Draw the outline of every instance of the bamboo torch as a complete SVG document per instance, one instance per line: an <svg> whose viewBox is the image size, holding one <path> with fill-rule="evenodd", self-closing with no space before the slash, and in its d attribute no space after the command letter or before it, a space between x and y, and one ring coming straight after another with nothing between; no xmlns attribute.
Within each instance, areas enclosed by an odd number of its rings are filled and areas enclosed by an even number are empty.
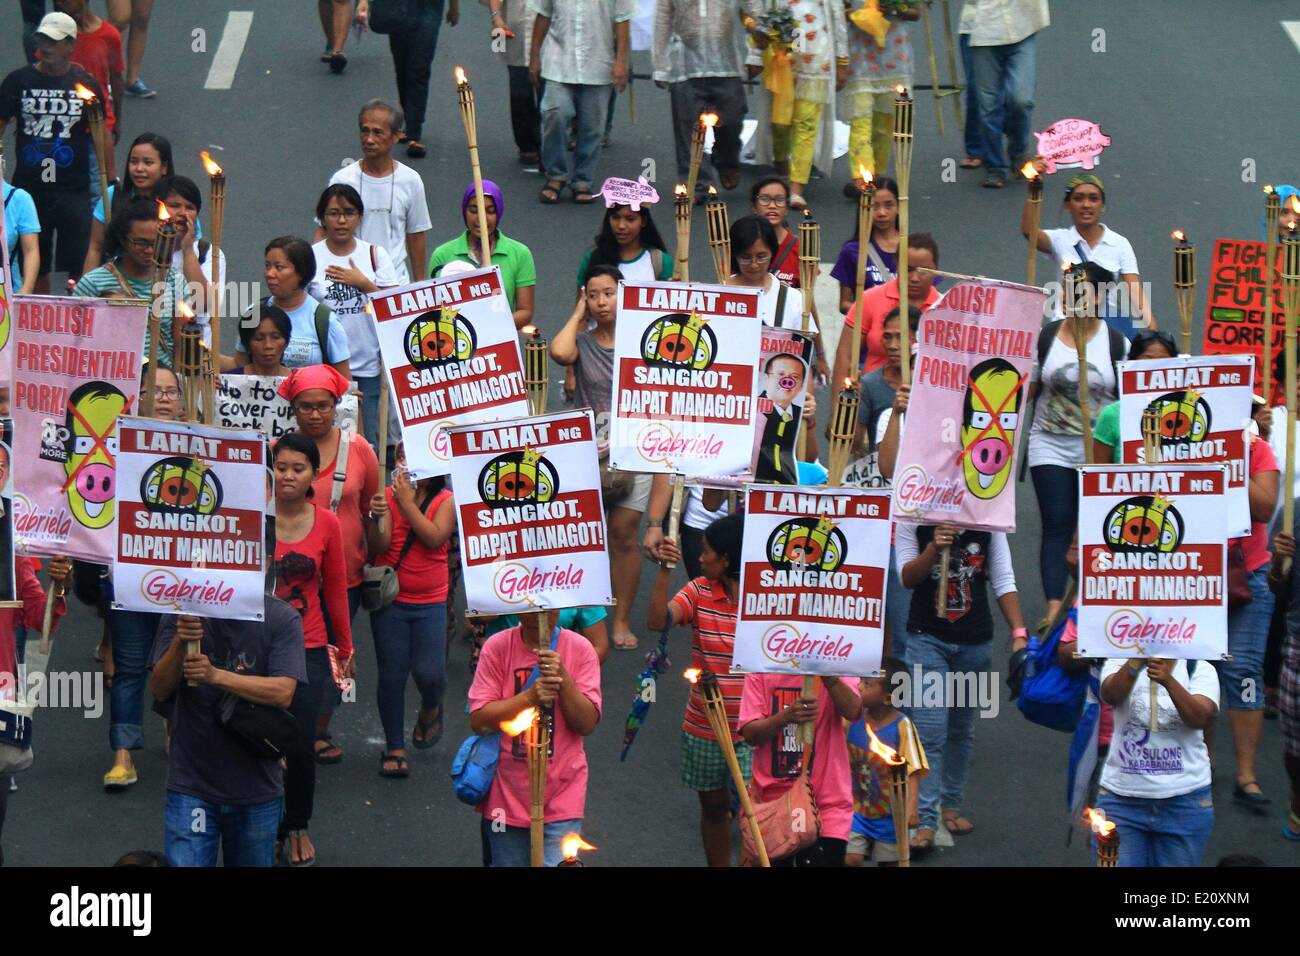
<svg viewBox="0 0 1300 956"><path fill-rule="evenodd" d="M1264 339L1262 379L1263 383L1263 395L1266 402L1271 402L1273 387L1274 288L1281 205L1280 197L1270 184L1264 187L1266 232L1264 298L1263 303Z"/></svg>
<svg viewBox="0 0 1300 956"><path fill-rule="evenodd" d="M1032 161L1027 163L1020 169L1028 184L1028 193L1027 198L1030 208L1031 225L1028 238L1027 285L1034 286L1036 276L1037 244L1044 186L1043 181Z"/></svg>
<svg viewBox="0 0 1300 956"><path fill-rule="evenodd" d="M529 325L520 331L531 336L525 346L525 382L532 415L543 415L546 410L548 395L548 346L545 339L540 337L539 330L535 325Z"/></svg>
<svg viewBox="0 0 1300 956"><path fill-rule="evenodd" d="M858 380L862 373L860 354L862 331L861 301L864 294L866 266L872 228L872 210L874 199L875 186L871 173L863 166L859 166L859 173L862 184L859 191L858 208L858 251L855 278L855 293L854 308L858 311L851 335L851 359L852 367L850 373L854 381Z"/></svg>
<svg viewBox="0 0 1300 956"><path fill-rule="evenodd" d="M1300 237L1293 224L1282 239L1283 263L1282 285L1285 320L1284 361L1287 418L1286 454L1283 490L1283 529L1290 531L1294 526L1295 499L1293 491L1295 484L1295 468L1296 378L1297 314L1300 309ZM1292 561L1284 559L1283 574L1289 573Z"/></svg>
<svg viewBox="0 0 1300 956"><path fill-rule="evenodd" d="M687 197L693 202L700 167L702 163L707 130L713 128L717 123L719 118L716 113L708 112L700 114L697 124L692 131L690 165L686 187Z"/></svg>
<svg viewBox="0 0 1300 956"><path fill-rule="evenodd" d="M802 294L802 309L801 330L806 337L812 338L811 316L816 277L820 263L820 224L812 217L810 209L805 208L798 230L800 247L799 262L800 290ZM807 459L808 428L801 428L799 434L798 458ZM806 395L813 394L814 375L806 375ZM777 316L774 321L779 325L783 317Z"/></svg>
<svg viewBox="0 0 1300 956"><path fill-rule="evenodd" d="M1192 318L1192 310L1195 292L1195 247L1190 244L1185 233L1176 229L1170 236L1175 241L1174 252L1174 283L1176 300L1180 316L1181 326L1182 348L1184 354L1191 354Z"/></svg>
<svg viewBox="0 0 1300 956"><path fill-rule="evenodd" d="M670 479L672 483L672 494L666 536L677 542L680 529L680 523L684 500L685 484L684 478L680 475L672 475ZM664 565L670 569L674 569L677 561L668 561Z"/></svg>
<svg viewBox="0 0 1300 956"><path fill-rule="evenodd" d="M544 866L544 811L546 760L549 738L546 728L546 719L540 707L527 707L510 721L503 721L500 725L501 732L512 739L523 733L529 778L530 804L530 865L534 867Z"/></svg>
<svg viewBox="0 0 1300 956"><path fill-rule="evenodd" d="M679 184L674 188L674 215L676 230L675 264L673 277L675 281L689 282L689 254L691 215L692 210L690 194L685 185Z"/></svg>
<svg viewBox="0 0 1300 956"><path fill-rule="evenodd" d="M909 201L908 197L913 149L913 103L904 85L896 88L894 119L895 170L899 187L898 201L900 233L897 277L898 281L901 348L900 364L901 382L911 385L911 335L908 302L908 242L910 219Z"/></svg>
<svg viewBox="0 0 1300 956"><path fill-rule="evenodd" d="M215 422L216 392L221 372L221 321L222 295L220 267L221 246L224 220L225 176L222 167L215 162L206 150L199 154L210 179L210 197L209 201L210 219L210 303L209 308L211 335L209 355L211 362L211 380L207 394L210 421Z"/></svg>
<svg viewBox="0 0 1300 956"><path fill-rule="evenodd" d="M1087 293L1083 271L1079 266L1072 264L1065 267L1064 275L1065 312L1074 338L1079 372L1078 395L1084 444L1084 457L1086 464L1094 464L1092 441L1092 427L1090 407L1086 336L1090 311L1095 311L1095 303L1082 301Z"/></svg>
<svg viewBox="0 0 1300 956"><path fill-rule="evenodd" d="M101 99L91 90L78 82L74 87L75 94L84 102L93 148L97 159L100 195L103 206L105 225L111 219L108 189L108 176L107 155L108 147L104 105Z"/></svg>
<svg viewBox="0 0 1300 956"><path fill-rule="evenodd" d="M708 198L705 208L708 242L714 263L717 282L721 285L726 285L730 274L731 247L727 206L718 195L716 190L711 184L708 189Z"/></svg>
<svg viewBox="0 0 1300 956"><path fill-rule="evenodd" d="M156 375L161 349L162 312L166 293L166 278L171 265L176 239L176 229L164 203L157 202L159 225L153 251L154 273L152 287L153 299L148 322L150 345L149 361L141 404L144 417L152 417L154 412L154 392L156 385Z"/></svg>
<svg viewBox="0 0 1300 956"><path fill-rule="evenodd" d="M1098 847L1097 854L1097 866L1101 868L1113 868L1117 866L1120 838L1114 822L1107 820L1102 811L1089 808L1084 811L1092 832L1097 838Z"/></svg>
<svg viewBox="0 0 1300 956"><path fill-rule="evenodd" d="M717 677L711 672L692 667L682 674L690 682L699 686L709 721L727 763L757 850L762 868L771 866L760 829L754 815L748 788L736 756L732 735Z"/></svg>
<svg viewBox="0 0 1300 956"><path fill-rule="evenodd" d="M830 424L828 459L830 474L827 482L834 486L840 485L847 466L856 430L859 408L859 394L855 383L852 378L846 377L843 382L843 387L837 396Z"/></svg>
<svg viewBox="0 0 1300 956"><path fill-rule="evenodd" d="M1144 464L1149 465L1159 464L1162 458L1159 431L1159 414L1154 407L1149 407L1143 411L1141 424L1144 452ZM1149 682L1149 729L1152 733L1158 730L1158 703L1159 685L1154 682Z"/></svg>
<svg viewBox="0 0 1300 956"><path fill-rule="evenodd" d="M197 396L204 390L207 361L203 353L202 331L194 321L188 321L177 330L175 337L177 351L175 371L181 384L185 421L199 422ZM193 319L194 314L185 302L177 302L176 306L177 318Z"/></svg>
<svg viewBox="0 0 1300 956"><path fill-rule="evenodd" d="M597 847L588 843L577 833L569 833L563 839L561 844L563 856L563 861L557 866L562 867L584 867L579 855L580 851L587 850L596 850Z"/></svg>
<svg viewBox="0 0 1300 956"><path fill-rule="evenodd" d="M938 132L941 137L945 135L945 127L944 123L941 98L943 94L940 88L937 66L933 43L931 19L929 4L922 2L921 6L931 80Z"/></svg>
<svg viewBox="0 0 1300 956"><path fill-rule="evenodd" d="M890 770L889 787L892 819L894 824L896 843L899 857L898 862L899 867L910 867L910 840L908 823L909 789L908 768L906 763L893 748L879 740L864 717L864 723L870 740L869 749L884 760Z"/></svg>
<svg viewBox="0 0 1300 956"><path fill-rule="evenodd" d="M457 66L454 71L457 84L459 108L466 135L472 171L481 245L481 263L485 268L491 265L491 257L490 236L486 213L478 146L474 95L463 67Z"/></svg>

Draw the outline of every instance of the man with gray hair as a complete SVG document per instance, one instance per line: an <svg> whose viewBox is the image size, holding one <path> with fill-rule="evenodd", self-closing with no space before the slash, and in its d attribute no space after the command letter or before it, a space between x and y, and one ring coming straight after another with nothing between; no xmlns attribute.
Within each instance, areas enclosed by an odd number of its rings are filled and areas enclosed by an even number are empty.
<svg viewBox="0 0 1300 956"><path fill-rule="evenodd" d="M405 284L422 276L426 261L425 233L431 226L424 186L419 173L393 159L392 152L404 127L404 116L399 108L381 99L374 99L363 105L358 117L362 158L337 170L330 179L330 184L343 183L356 189L362 200L364 211L357 237L386 249L392 259L399 284ZM313 241L318 241L325 236L319 223Z"/></svg>

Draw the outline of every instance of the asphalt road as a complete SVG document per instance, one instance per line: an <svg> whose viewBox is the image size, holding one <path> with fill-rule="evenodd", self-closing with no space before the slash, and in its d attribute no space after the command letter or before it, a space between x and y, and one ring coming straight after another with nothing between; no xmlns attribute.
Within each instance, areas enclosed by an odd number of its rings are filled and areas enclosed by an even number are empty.
<svg viewBox="0 0 1300 956"><path fill-rule="evenodd" d="M1206 0L1096 0L1087 4L1055 2L1052 26L1039 37L1036 129L1067 115L1095 119L1114 140L1097 171L1106 180L1110 223L1132 241L1163 327L1176 329L1168 232L1181 227L1199 244L1203 291L1212 238L1259 235L1261 183L1298 179L1294 136L1276 104L1293 100L1300 54L1278 22L1300 19L1300 3L1263 0L1232 6ZM225 247L234 278L259 282L264 241L285 232L309 235L313 207L332 170L358 155L354 119L361 102L396 92L385 39L349 39L347 74L333 77L317 59L322 43L313 5L264 0L174 0L155 8L143 76L159 97L126 103L122 143L149 129L171 137L181 171L201 181L197 151L216 144L228 177ZM348 756L340 766L321 768L312 831L322 865L475 865L479 860L477 817L452 796L446 774L456 745L469 730L460 710L468 682L463 644L452 650L447 736L434 751L412 751L413 776L400 782L376 774L380 740L368 620L358 616L359 702L342 707L333 728ZM484 172L508 194L502 229L533 248L539 276L536 320L546 334L555 332L570 313L576 264L598 228L601 209L537 205L540 177L520 171L509 129L505 69L489 50L486 10L465 0L459 27L442 29L425 138L431 156L413 164L424 176L434 222L428 248L459 231L458 200L469 173L451 71L464 64L477 93ZM126 795L108 796L99 783L110 762L106 713L93 720L67 708L37 715L37 763L11 801L4 849L11 865L105 865L130 848L161 847L165 762L158 719L146 716L148 747L136 756L142 781ZM616 759L641 654L613 654L605 668L603 724L587 744L591 768L585 836L600 848L590 865L702 865L695 797L677 782L678 747L689 636L675 636L674 669L626 764ZM1004 700L999 716L979 721L965 812L978 831L930 857L923 866L1080 865L1087 861L1078 841L1066 849L1063 801L1067 737L1025 722ZM941 139L927 94L919 94L912 188L913 230L932 230L942 247L942 268L1022 280L1026 254L1017 229L1022 190L983 191L976 172L944 178L962 152L949 104ZM1275 724L1268 723L1259 763L1261 785L1275 800L1267 817L1252 817L1231 804L1232 766L1226 722L1220 721L1216 827L1206 861L1229 852L1251 852L1274 864L1296 864L1298 850L1279 837L1286 787ZM672 155L667 94L640 81L633 124L625 96L597 175L637 176L647 158L658 162L660 192L672 188ZM1021 485L1014 553L1027 620L1041 617L1036 503L1027 483ZM809 188L828 260L853 230L854 206L838 196L848 165L841 159L833 175ZM255 11L230 90L205 90L205 79L230 9ZM90 670L98 623L78 606L58 633L52 669ZM15 3L4 9L0 64L21 65ZM1063 184L1049 183L1043 226L1067 221L1056 205ZM764 170L746 169L743 187L730 195L733 217L743 213L742 191ZM693 274L712 274L704 242L696 241ZM1003 661L1007 635L999 626L994 660ZM914 27L923 84L926 80L921 33ZM632 620L643 620L648 574ZM648 54L637 53L634 68L649 73Z"/></svg>

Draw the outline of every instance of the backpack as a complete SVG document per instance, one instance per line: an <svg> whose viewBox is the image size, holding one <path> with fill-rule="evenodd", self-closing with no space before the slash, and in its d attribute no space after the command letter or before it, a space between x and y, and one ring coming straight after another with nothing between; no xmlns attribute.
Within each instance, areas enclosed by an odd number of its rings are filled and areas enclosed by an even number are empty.
<svg viewBox="0 0 1300 956"><path fill-rule="evenodd" d="M1032 636L1026 649L1025 670L1021 691L1016 701L1017 705L1026 719L1054 730L1071 733L1076 729L1082 716L1089 674L1086 670L1076 674L1068 674L1057 662L1057 649L1067 620L1077 621L1077 609L1073 609L1042 639L1036 634Z"/></svg>
<svg viewBox="0 0 1300 956"><path fill-rule="evenodd" d="M474 806L482 802L487 796L494 779L499 761L502 732L498 731L481 735L473 734L460 745L450 768L453 790L457 798L463 803ZM535 664L522 689L527 690L541 673L539 667ZM552 650L556 648L560 629L557 623L549 643Z"/></svg>
<svg viewBox="0 0 1300 956"><path fill-rule="evenodd" d="M1104 320L1100 320L1107 331L1109 343L1109 350L1113 371L1118 382L1117 363L1126 359L1129 347L1128 341L1123 334ZM1056 338L1064 319L1056 319L1044 326L1040 332L1037 344L1038 369L1043 369L1049 351Z"/></svg>
<svg viewBox="0 0 1300 956"><path fill-rule="evenodd" d="M314 315L315 328L319 347L322 355L321 364L331 364L328 347L328 336L329 322L333 312L328 306L322 303L317 305Z"/></svg>

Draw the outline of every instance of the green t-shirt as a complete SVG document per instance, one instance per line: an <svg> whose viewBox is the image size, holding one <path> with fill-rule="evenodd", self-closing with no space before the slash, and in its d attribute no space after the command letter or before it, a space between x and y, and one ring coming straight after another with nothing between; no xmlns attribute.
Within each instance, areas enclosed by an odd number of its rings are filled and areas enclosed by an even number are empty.
<svg viewBox="0 0 1300 956"><path fill-rule="evenodd" d="M581 633L587 628L607 618L607 610L601 606L588 606L590 607L567 608L560 611L558 615L558 624L562 628ZM485 632L486 637L518 625L520 621L517 615L507 614L498 616L487 624Z"/></svg>
<svg viewBox="0 0 1300 956"><path fill-rule="evenodd" d="M672 279L674 264L672 256L661 250L653 250L646 248L637 256L630 260L621 260L619 266L623 279L630 282L653 281L668 281ZM584 255L578 268L577 277L577 284L580 289L584 286L584 278L595 250L590 248ZM654 268L654 257L656 252L660 259L657 275Z"/></svg>
<svg viewBox="0 0 1300 956"><path fill-rule="evenodd" d="M498 231L492 250L492 264L500 267L502 282L511 310L515 308L515 288L536 286L536 273L533 255L527 246L506 236ZM461 261L478 268L480 264L469 255L468 230L437 247L432 254L429 264L429 276L437 277L446 264L453 261Z"/></svg>
<svg viewBox="0 0 1300 956"><path fill-rule="evenodd" d="M1119 402L1113 402L1103 407L1098 415L1092 431L1094 441L1104 443L1112 449L1112 463L1119 463L1121 459Z"/></svg>

